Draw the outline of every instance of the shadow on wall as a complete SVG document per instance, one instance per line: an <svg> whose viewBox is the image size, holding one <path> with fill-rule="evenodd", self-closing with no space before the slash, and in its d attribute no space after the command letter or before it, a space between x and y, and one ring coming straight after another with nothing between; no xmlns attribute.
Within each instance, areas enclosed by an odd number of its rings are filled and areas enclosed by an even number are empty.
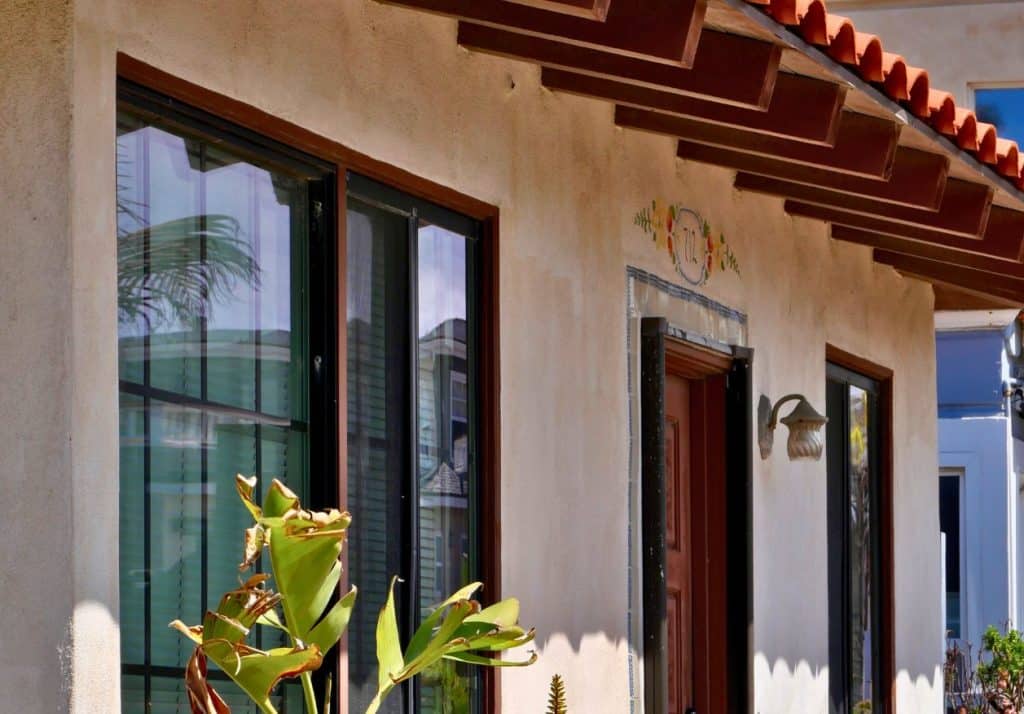
<svg viewBox="0 0 1024 714"><path fill-rule="evenodd" d="M812 664L802 659L791 665L786 659L776 658L772 663L764 653L757 652L753 660L753 676L755 684L754 711L760 714L804 714L808 712L828 712L829 667L825 664ZM905 669L897 671L896 680L895 711L928 712L942 712L942 671L937 665L931 674L924 673L912 674Z"/></svg>

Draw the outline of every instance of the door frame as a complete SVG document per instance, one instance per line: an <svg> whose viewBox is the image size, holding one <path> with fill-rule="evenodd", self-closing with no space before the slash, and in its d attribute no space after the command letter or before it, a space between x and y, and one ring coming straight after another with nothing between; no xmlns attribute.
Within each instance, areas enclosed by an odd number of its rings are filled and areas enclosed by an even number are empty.
<svg viewBox="0 0 1024 714"><path fill-rule="evenodd" d="M698 691L703 686L708 710L739 714L749 712L751 684L751 651L753 612L752 531L753 410L751 378L752 350L740 347L714 348L688 340L686 334L670 327L665 317L641 319L640 391L641 411L641 466L643 653L645 711L655 714L668 714L668 678L666 596L665 429L665 387L666 373L694 380L721 376L726 382L719 407L722 418L722 430L707 430L716 451L724 481L719 505L731 517L721 543L707 543L706 552L717 551L725 560L718 582L724 582L724 593L715 593L724 606L707 612L719 634L715 636L704 627L704 645L695 659L717 664L705 668L703 683L695 682ZM723 703L721 692L729 692Z"/></svg>

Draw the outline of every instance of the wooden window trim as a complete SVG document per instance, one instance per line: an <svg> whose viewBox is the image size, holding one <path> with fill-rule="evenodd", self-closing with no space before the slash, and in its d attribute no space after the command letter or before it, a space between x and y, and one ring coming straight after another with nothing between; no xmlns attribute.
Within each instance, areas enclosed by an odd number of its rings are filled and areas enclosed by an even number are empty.
<svg viewBox="0 0 1024 714"><path fill-rule="evenodd" d="M346 228L343 211L346 201L346 173L351 170L419 198L468 216L482 223L481 249L479 335L480 462L482 579L486 586L481 595L487 605L501 598L500 409L499 250L499 211L498 207L354 150L244 102L226 96L166 72L119 51L116 62L117 77L145 87L295 149L335 164L338 180L336 235L338 316L346 314ZM339 359L336 378L339 432L337 442L338 494L347 493L347 413L343 407L347 402L347 359ZM482 668L485 681L483 711L489 714L500 712L500 681L494 668ZM347 709L347 637L338 646L338 670L334 676L342 713ZM346 329L338 329L338 355L346 355ZM340 587L347 590L347 568Z"/></svg>
<svg viewBox="0 0 1024 714"><path fill-rule="evenodd" d="M895 617L894 574L894 481L893 392L894 370L827 343L826 348L826 361L873 379L879 386L878 402L879 414L882 420L880 466L880 511L879 516L882 566L881 601L881 622L883 638L880 649L882 656L881 669L882 679L886 687L884 695L885 711L891 714L895 711Z"/></svg>

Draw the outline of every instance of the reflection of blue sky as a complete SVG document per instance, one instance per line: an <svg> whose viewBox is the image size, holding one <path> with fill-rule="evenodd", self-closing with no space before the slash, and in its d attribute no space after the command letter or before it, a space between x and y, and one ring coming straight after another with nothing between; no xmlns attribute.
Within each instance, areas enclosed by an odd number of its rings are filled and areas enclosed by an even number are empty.
<svg viewBox="0 0 1024 714"><path fill-rule="evenodd" d="M975 90L976 112L980 120L986 122L994 124L997 128L1000 137L1010 138L1024 145L1024 88L979 88Z"/></svg>
<svg viewBox="0 0 1024 714"><path fill-rule="evenodd" d="M421 224L418 231L418 335L423 336L448 319L466 319L466 237L435 225ZM350 265L363 266L372 264L373 228L369 217L364 213L350 210L347 215L347 250ZM347 321L360 320L368 324L371 320L373 285L374 276L370 270L349 271L347 290Z"/></svg>
<svg viewBox="0 0 1024 714"><path fill-rule="evenodd" d="M136 213L147 216L151 226L178 219L215 214L228 215L239 222L238 237L247 244L260 269L260 287L256 289L244 281L234 282L230 299L218 301L211 309L209 330L253 330L258 324L260 331L291 329L291 206L279 202L269 171L240 160L232 161L221 148L217 159L230 162L201 173L190 164L184 139L153 127L145 128L118 137L119 160L118 164L120 196ZM119 217L119 229L130 232L144 227L127 214ZM146 329L142 319L137 325L122 325L121 335L142 334ZM157 326L156 332L177 332L188 328L173 321ZM141 185L148 178L148 186Z"/></svg>
<svg viewBox="0 0 1024 714"><path fill-rule="evenodd" d="M419 312L418 332L421 337L446 320L466 318L466 237L437 226L421 225L419 232L418 256Z"/></svg>

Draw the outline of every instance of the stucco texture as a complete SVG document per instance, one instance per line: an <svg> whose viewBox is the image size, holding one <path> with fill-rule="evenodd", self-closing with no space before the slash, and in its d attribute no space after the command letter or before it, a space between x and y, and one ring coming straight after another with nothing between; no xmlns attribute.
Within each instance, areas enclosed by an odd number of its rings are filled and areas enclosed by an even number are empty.
<svg viewBox="0 0 1024 714"><path fill-rule="evenodd" d="M28 695L61 672L54 661L67 623L79 616L85 639L76 659L75 711L117 711L117 661L95 643L111 634L103 616L116 618L116 429L113 114L115 53L119 51L281 117L362 152L501 207L502 588L523 599L523 621L538 628L536 666L502 673L503 712L521 714L543 711L547 684L555 671L565 676L571 712L629 712L630 685L627 627L628 421L625 268L631 264L677 282L670 259L632 224L633 213L656 197L695 208L732 243L742 274L715 274L706 294L748 314L756 396L800 391L824 411L826 342L895 369L896 656L899 712L937 712L941 631L932 295L929 287L871 262L869 250L829 241L825 224L787 217L779 200L734 192L730 172L676 161L670 139L615 129L610 105L544 91L534 66L469 53L455 45L455 22L360 0L160 0L79 0L64 28L38 46L0 54L4 122L13 110L16 133L3 132L15 168L0 175L2 301L0 469L4 475L4 524L15 540L0 548L4 638L31 644L23 659L0 650L0 691L14 694L18 712L62 712L69 702ZM754 463L754 709L765 714L825 712L827 688L825 463L791 463L781 448L767 461ZM61 107L40 147L39 118L11 109L10 95L31 98L22 108ZM44 518L54 530L28 576L18 552L38 552L30 532ZM67 436L81 427L102 450L74 462ZM69 479L93 511L74 520L77 531L71 548ZM0 24L30 26L14 4L0 6ZM32 52L45 54L57 80L32 63ZM70 358L69 329L90 360ZM61 580L73 559L81 572L73 587ZM51 364L63 370L57 379L35 371ZM99 663L112 668L98 679Z"/></svg>

